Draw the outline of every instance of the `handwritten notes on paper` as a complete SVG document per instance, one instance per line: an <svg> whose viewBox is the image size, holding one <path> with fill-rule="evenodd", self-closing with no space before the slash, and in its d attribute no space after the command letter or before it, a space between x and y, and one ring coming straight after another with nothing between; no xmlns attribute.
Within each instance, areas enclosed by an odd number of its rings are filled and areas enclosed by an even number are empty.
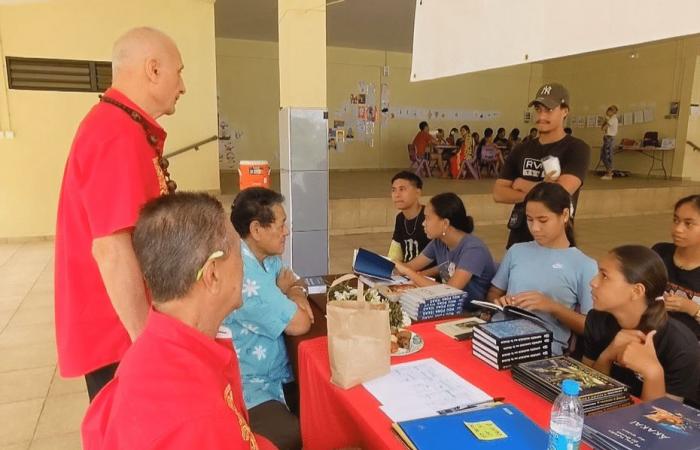
<svg viewBox="0 0 700 450"><path fill-rule="evenodd" d="M381 409L392 421L397 422L438 415L438 411L486 402L493 398L483 391L465 380L448 368L431 358L400 364L393 365L390 374L364 383L364 387L382 404Z"/></svg>

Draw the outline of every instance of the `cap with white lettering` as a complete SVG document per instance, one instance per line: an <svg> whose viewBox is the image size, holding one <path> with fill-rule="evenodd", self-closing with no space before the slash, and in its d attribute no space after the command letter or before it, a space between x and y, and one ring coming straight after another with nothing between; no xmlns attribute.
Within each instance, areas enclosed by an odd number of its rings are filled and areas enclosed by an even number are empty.
<svg viewBox="0 0 700 450"><path fill-rule="evenodd" d="M543 105L550 109L553 109L564 104L568 106L569 104L569 94L566 88L562 85L558 83L547 83L540 87L537 92L536 97L527 105L530 107L538 103Z"/></svg>

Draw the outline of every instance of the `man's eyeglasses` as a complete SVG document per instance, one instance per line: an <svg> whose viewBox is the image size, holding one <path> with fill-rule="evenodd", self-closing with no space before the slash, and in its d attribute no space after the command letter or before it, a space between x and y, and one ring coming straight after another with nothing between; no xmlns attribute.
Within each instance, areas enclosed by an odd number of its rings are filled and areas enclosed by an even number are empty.
<svg viewBox="0 0 700 450"><path fill-rule="evenodd" d="M220 250L217 250L210 255L199 270L198 271L196 275L196 280L199 281L203 276L204 271L208 263L213 260L224 256L224 252Z"/></svg>

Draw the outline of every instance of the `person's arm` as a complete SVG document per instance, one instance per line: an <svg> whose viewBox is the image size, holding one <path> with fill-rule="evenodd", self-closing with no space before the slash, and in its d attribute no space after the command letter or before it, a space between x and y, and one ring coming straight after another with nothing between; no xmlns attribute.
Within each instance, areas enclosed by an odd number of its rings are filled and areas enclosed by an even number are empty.
<svg viewBox="0 0 700 450"><path fill-rule="evenodd" d="M446 284L457 289L464 290L471 280L472 276L472 273L463 269L457 268L453 275Z"/></svg>
<svg viewBox="0 0 700 450"><path fill-rule="evenodd" d="M420 255L410 262L406 264L398 263L396 265L396 271L400 274L408 278L418 287L424 287L439 284L434 280L422 275L410 266L410 263L424 256Z"/></svg>
<svg viewBox="0 0 700 450"><path fill-rule="evenodd" d="M495 202L499 203L514 204L520 203L524 200L526 193L522 191L518 190L513 187L514 181L499 178L495 182L492 195Z"/></svg>
<svg viewBox="0 0 700 450"><path fill-rule="evenodd" d="M96 262L108 295L117 314L133 342L137 338L144 328L149 309L143 277L133 247L131 229L117 232L110 235L93 239L92 254Z"/></svg>
<svg viewBox="0 0 700 450"><path fill-rule="evenodd" d="M609 375L612 364L619 359L621 354L630 343L639 343L643 342L645 336L640 330L620 330L615 336L608 346L595 359L584 356L583 362L602 373ZM587 360L590 364L586 362Z"/></svg>
<svg viewBox="0 0 700 450"><path fill-rule="evenodd" d="M506 294L506 291L495 286L491 285L486 296L488 301L495 303L497 303L496 300L502 297Z"/></svg>
<svg viewBox="0 0 700 450"><path fill-rule="evenodd" d="M698 311L700 311L700 305L691 300L686 297L669 293L665 293L663 297L665 306L667 311L684 313L698 320Z"/></svg>
<svg viewBox="0 0 700 450"><path fill-rule="evenodd" d="M396 262L403 262L403 252L400 243L394 240L392 240L390 244L388 254L388 258Z"/></svg>
<svg viewBox="0 0 700 450"><path fill-rule="evenodd" d="M294 336L303 335L309 331L313 322L313 314L305 292L301 289L296 289L297 286L293 286L284 294L297 305L297 309L292 318L287 325L284 331L286 335Z"/></svg>
<svg viewBox="0 0 700 450"><path fill-rule="evenodd" d="M438 276L440 271L439 267L435 266L434 267L430 267L430 268L419 271L420 274L426 277L429 277L434 278Z"/></svg>
<svg viewBox="0 0 700 450"><path fill-rule="evenodd" d="M289 335L300 335L308 332L313 321L313 313L309 304L305 287L301 284L297 284L296 274L288 268L281 268L277 277L277 285L281 292L290 300L296 304L296 311L285 328L285 333Z"/></svg>
<svg viewBox="0 0 700 450"><path fill-rule="evenodd" d="M577 334L583 334L585 323L585 315L579 313L570 309L553 299L537 291L528 291L516 294L513 298L513 305L531 311L540 311L549 313L560 321L565 326Z"/></svg>
<svg viewBox="0 0 700 450"><path fill-rule="evenodd" d="M620 353L617 360L623 366L630 369L639 374L643 377L643 385L641 395L641 400L646 401L653 400L662 397L666 395L666 388L663 368L657 357L653 339L656 332L655 330L646 335L643 343L635 342L629 343Z"/></svg>

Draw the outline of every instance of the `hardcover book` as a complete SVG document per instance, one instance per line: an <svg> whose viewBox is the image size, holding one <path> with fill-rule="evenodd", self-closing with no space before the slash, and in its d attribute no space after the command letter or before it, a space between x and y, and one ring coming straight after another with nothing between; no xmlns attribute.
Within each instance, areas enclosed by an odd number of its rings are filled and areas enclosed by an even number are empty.
<svg viewBox="0 0 700 450"><path fill-rule="evenodd" d="M514 366L514 378L527 378L536 385L549 392L559 393L561 384L566 379L572 379L578 382L581 388L579 396L583 404L588 400L615 395L628 392L628 387L614 379L595 370L569 357L563 356L558 356L536 361L521 363Z"/></svg>
<svg viewBox="0 0 700 450"><path fill-rule="evenodd" d="M610 449L678 450L695 449L700 449L700 411L670 398L664 397L650 402L647 402L586 418L584 425L584 440L599 448Z"/></svg>

